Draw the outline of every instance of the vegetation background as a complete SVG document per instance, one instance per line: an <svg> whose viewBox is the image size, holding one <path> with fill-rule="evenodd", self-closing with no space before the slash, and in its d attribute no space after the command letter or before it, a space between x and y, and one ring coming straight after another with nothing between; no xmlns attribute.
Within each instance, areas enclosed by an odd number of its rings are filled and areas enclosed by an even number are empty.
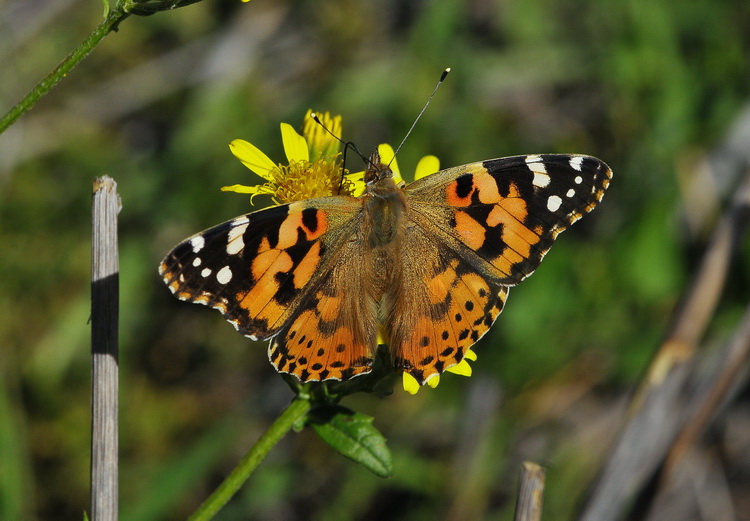
<svg viewBox="0 0 750 521"><path fill-rule="evenodd" d="M453 71L399 155L406 178L421 155L436 154L444 167L520 153L569 152L592 154L608 161L616 176L599 209L562 236L535 275L511 292L505 312L478 346L474 377L445 376L436 390L425 389L413 398L398 388L390 397L352 396L343 404L373 416L394 454L396 475L384 481L338 455L308 430L285 437L218 520L511 519L520 462L527 458L547 466L546 519L572 519L617 434L629 397L663 336L718 214L747 165L750 80L750 4L745 0L675 2L644 0L413 1L381 0L269 1L207 0L178 10L126 21L53 91L0 138L0 519L79 519L88 505L89 451L89 305L91 180L107 173L117 180L121 197L121 519L141 521L183 519L201 502L289 401L292 393L268 364L265 345L242 337L215 312L178 302L161 283L155 268L165 253L182 238L252 209L246 197L218 192L221 185L261 182L229 153L227 145L234 138L248 139L278 161L283 159L278 122L299 126L307 108L343 115L345 136L366 152L382 142L399 143L446 65ZM6 0L0 3L0 110L6 111L101 21L101 2L76 0ZM709 439L725 465L726 488L739 512L750 512L750 394L745 386ZM745 244L705 343L717 346L730 335L749 298L748 248Z"/></svg>

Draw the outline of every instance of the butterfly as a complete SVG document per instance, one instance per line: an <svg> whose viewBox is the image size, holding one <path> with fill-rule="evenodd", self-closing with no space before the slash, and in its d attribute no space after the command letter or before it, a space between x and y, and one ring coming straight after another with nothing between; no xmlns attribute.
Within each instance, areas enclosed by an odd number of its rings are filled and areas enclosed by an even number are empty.
<svg viewBox="0 0 750 521"><path fill-rule="evenodd" d="M260 210L236 218L188 238L166 255L158 271L176 298L218 309L239 332L253 340L269 340L268 358L277 371L294 375L301 381L346 380L372 371L380 328L386 332L392 365L414 377L420 385L462 361L469 348L487 332L503 308L510 289L534 272L559 233L598 205L612 178L612 170L600 159L582 155L525 155L488 160L442 170L403 187L395 184L392 172L375 151L363 178L367 186L362 197L334 196L310 199Z"/></svg>

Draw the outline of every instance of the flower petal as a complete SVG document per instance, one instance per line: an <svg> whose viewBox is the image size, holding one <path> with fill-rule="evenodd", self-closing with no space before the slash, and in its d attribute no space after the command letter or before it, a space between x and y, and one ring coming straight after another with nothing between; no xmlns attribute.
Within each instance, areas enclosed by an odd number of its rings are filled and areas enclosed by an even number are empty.
<svg viewBox="0 0 750 521"><path fill-rule="evenodd" d="M264 185L256 186L249 186L238 184L233 185L224 186L219 189L222 191L228 192L229 191L244 194L253 194L258 192Z"/></svg>
<svg viewBox="0 0 750 521"><path fill-rule="evenodd" d="M378 151L381 160L383 164L389 165L395 174L400 174L398 163L396 159L394 150L390 144L386 143L378 144Z"/></svg>
<svg viewBox="0 0 750 521"><path fill-rule="evenodd" d="M338 152L340 147L340 140L342 136L342 119L340 115L332 117L329 112L315 114L323 125L319 124L311 118L312 110L308 110L307 114L305 115L302 134L307 142L310 155L310 161L314 161L318 159L331 156L335 156ZM339 139L334 138L330 133L339 138Z"/></svg>
<svg viewBox="0 0 750 521"><path fill-rule="evenodd" d="M465 354L464 359L468 360L475 361L477 360L477 356L475 352L473 350L469 349L468 349Z"/></svg>
<svg viewBox="0 0 750 521"><path fill-rule="evenodd" d="M447 371L456 374L468 377L472 375L472 369L466 359L464 359L456 365L455 365L445 370Z"/></svg>
<svg viewBox="0 0 750 521"><path fill-rule="evenodd" d="M294 130L292 126L286 123L281 123L281 132L284 149L289 163L294 161L309 162L309 155L308 146L306 140Z"/></svg>
<svg viewBox="0 0 750 521"><path fill-rule="evenodd" d="M414 395L418 392L421 387L416 379L410 374L406 372L403 372L403 387L406 392L412 395Z"/></svg>
<svg viewBox="0 0 750 521"><path fill-rule="evenodd" d="M431 376L426 382L427 385L432 388L436 388L439 384L440 380L440 375L438 374L434 374L436 375Z"/></svg>
<svg viewBox="0 0 750 521"><path fill-rule="evenodd" d="M235 139L229 145L231 152L248 168L258 175L267 180L271 180L269 173L272 169L276 168L276 164L265 154L259 149L247 141L239 139Z"/></svg>
<svg viewBox="0 0 750 521"><path fill-rule="evenodd" d="M361 196L365 192L366 185L364 182L364 170L359 172L346 174L346 179L350 182L352 186L351 195L357 197Z"/></svg>
<svg viewBox="0 0 750 521"><path fill-rule="evenodd" d="M421 158L417 165L415 173L415 180L417 180L428 175L438 172L440 168L440 164L439 160L436 156L432 155L428 155Z"/></svg>
<svg viewBox="0 0 750 521"><path fill-rule="evenodd" d="M225 186L221 187L221 191L229 192L233 192L243 194L251 194L250 201L252 205L253 198L258 195L265 194L274 195L275 193L273 189L266 185L250 186L235 184L236 185Z"/></svg>

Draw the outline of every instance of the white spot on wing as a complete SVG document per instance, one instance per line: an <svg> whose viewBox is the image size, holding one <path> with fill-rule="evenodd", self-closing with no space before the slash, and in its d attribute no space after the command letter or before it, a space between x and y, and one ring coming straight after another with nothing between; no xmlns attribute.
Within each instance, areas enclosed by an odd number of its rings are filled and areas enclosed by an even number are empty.
<svg viewBox="0 0 750 521"><path fill-rule="evenodd" d="M200 257L196 257L193 261L192 265L195 267L197 267L201 265L202 263L202 261Z"/></svg>
<svg viewBox="0 0 750 521"><path fill-rule="evenodd" d="M541 162L541 156L536 154L532 154L534 155L527 155L524 161L528 164L526 165L535 164L540 164L544 165ZM529 168L531 169L531 165Z"/></svg>
<svg viewBox="0 0 750 521"><path fill-rule="evenodd" d="M574 180L575 183L577 184L581 184L583 180L581 176L576 176Z"/></svg>
<svg viewBox="0 0 750 521"><path fill-rule="evenodd" d="M582 163L584 158L581 156L575 156L570 158L570 166L574 169L578 171L581 171L582 167Z"/></svg>
<svg viewBox="0 0 750 521"><path fill-rule="evenodd" d="M204 268L201 272L201 276L204 277L204 278L209 276L212 272L213 271L209 268Z"/></svg>
<svg viewBox="0 0 750 521"><path fill-rule="evenodd" d="M575 195L575 190L571 188L566 193L566 197L571 198Z"/></svg>
<svg viewBox="0 0 750 521"><path fill-rule="evenodd" d="M191 243L193 253L198 253L205 245L205 240L203 236L196 236L191 238L189 242Z"/></svg>
<svg viewBox="0 0 750 521"><path fill-rule="evenodd" d="M538 172L534 172L533 185L539 188L544 188L549 184L550 180L549 175L540 173Z"/></svg>
<svg viewBox="0 0 750 521"><path fill-rule="evenodd" d="M526 157L525 161L528 167L534 175L532 183L535 187L542 188L546 187L550 183L550 178L547 173L546 168L539 155L531 155Z"/></svg>
<svg viewBox="0 0 750 521"><path fill-rule="evenodd" d="M216 275L217 281L223 284L227 284L232 278L232 273L231 269L227 266L226 266L219 270Z"/></svg>
<svg viewBox="0 0 750 521"><path fill-rule="evenodd" d="M558 196L557 195L553 195L548 198L547 203L547 209L551 212L556 212L560 207L562 203L562 199Z"/></svg>
<svg viewBox="0 0 750 521"><path fill-rule="evenodd" d="M226 249L227 254L231 255L235 255L239 253L243 250L245 245L244 243L243 236L248 226L246 217L244 219L244 224L232 227L229 232L228 237L228 241Z"/></svg>

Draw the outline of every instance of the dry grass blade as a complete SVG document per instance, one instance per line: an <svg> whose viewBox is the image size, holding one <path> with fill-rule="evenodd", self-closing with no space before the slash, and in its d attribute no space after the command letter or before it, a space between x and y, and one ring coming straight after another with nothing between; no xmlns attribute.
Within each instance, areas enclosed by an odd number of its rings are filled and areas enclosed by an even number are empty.
<svg viewBox="0 0 750 521"><path fill-rule="evenodd" d="M732 339L718 355L721 359L716 370L702 383L701 388L696 394L697 398L691 410L695 412L690 415L690 419L680 432L666 460L663 481L667 480L672 470L701 433L715 416L737 385L747 366L747 362L750 357L750 306L748 306L741 322Z"/></svg>
<svg viewBox="0 0 750 521"><path fill-rule="evenodd" d="M672 328L651 364L647 374L631 405L630 417L588 497L580 517L582 521L606 521L620 518L629 502L645 481L650 478L661 464L687 418L688 406L685 390L694 369L694 360L698 345L714 312L725 283L729 266L746 227L750 200L750 174L736 193L729 208L716 228L694 280L675 318Z"/></svg>

